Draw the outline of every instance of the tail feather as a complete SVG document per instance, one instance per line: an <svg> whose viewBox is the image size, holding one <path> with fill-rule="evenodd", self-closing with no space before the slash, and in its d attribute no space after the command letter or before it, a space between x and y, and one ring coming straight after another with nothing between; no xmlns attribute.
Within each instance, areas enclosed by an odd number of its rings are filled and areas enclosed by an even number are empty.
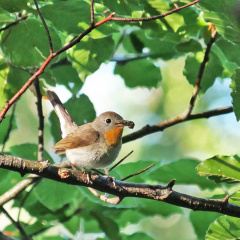
<svg viewBox="0 0 240 240"><path fill-rule="evenodd" d="M62 134L62 138L66 137L69 133L73 132L77 127L77 125L73 120L68 112L63 105L59 98L56 94L55 92L48 90L47 92L47 96L54 108L54 110L58 117L59 118L60 126Z"/></svg>

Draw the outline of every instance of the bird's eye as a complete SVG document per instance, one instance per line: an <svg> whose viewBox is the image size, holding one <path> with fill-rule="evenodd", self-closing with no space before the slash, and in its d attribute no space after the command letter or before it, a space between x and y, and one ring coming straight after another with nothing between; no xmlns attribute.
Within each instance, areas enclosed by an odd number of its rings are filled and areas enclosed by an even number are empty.
<svg viewBox="0 0 240 240"><path fill-rule="evenodd" d="M105 123L109 123L107 124L111 123L111 119L107 118L105 121L107 122Z"/></svg>

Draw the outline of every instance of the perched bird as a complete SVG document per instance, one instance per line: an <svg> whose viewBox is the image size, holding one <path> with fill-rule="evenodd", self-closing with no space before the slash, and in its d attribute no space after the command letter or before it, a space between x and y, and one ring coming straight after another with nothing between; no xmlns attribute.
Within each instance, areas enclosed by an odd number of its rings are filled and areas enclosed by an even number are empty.
<svg viewBox="0 0 240 240"><path fill-rule="evenodd" d="M122 143L122 135L124 126L128 126L130 128L134 128L134 122L124 120L121 116L114 112L105 112L100 115L92 122L79 126L75 123L65 108L56 94L52 91L47 91L47 95L52 104L60 122L60 126L62 134L62 139L52 147L59 154L66 154L67 158L73 166L90 168L105 168L112 163L117 157L120 151Z"/></svg>

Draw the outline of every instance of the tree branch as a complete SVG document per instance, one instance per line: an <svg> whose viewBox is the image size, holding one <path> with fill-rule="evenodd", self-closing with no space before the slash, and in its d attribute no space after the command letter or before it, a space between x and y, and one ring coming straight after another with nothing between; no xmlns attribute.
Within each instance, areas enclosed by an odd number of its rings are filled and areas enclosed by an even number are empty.
<svg viewBox="0 0 240 240"><path fill-rule="evenodd" d="M208 118L221 115L226 114L233 112L233 107L223 107L225 108L220 108L200 113L195 114L191 114L186 117L185 115L180 115L178 116L153 125L147 125L139 130L132 133L128 135L123 137L122 141L125 143L138 139L142 137L156 132L160 132L170 127L178 124L184 122L197 119L204 118Z"/></svg>
<svg viewBox="0 0 240 240"><path fill-rule="evenodd" d="M11 130L12 130L13 124L13 120L15 112L16 107L16 103L13 107L9 122L9 126L8 127L7 132L3 140L1 152L4 152L5 146L6 143L9 138Z"/></svg>
<svg viewBox="0 0 240 240"><path fill-rule="evenodd" d="M39 80L38 77L34 83L35 89L36 90L37 102L36 101L38 116L39 121L38 136L38 161L43 161L44 159L44 124L44 119L42 105L42 95L40 90L39 81Z"/></svg>
<svg viewBox="0 0 240 240"><path fill-rule="evenodd" d="M174 205L191 209L195 211L206 211L217 212L231 216L240 217L240 207L234 204L229 203L226 199L207 199L199 198L177 192L172 189L175 181L170 181L167 186L143 184L126 182L115 180L114 183L106 177L100 176L93 172L87 174L82 172L65 169L50 165L48 162L39 162L27 160L6 155L0 155L0 168L6 169L24 174L30 173L60 182L75 185L89 187L99 191L108 193L114 195L120 199L123 199L127 197L133 197L150 199L158 201L162 201ZM61 172L65 172L65 176L63 179ZM90 181L87 179L90 175Z"/></svg>
<svg viewBox="0 0 240 240"><path fill-rule="evenodd" d="M201 0L196 0L192 2L181 7L176 6L178 5L174 5L175 7L174 9L166 13L155 16L150 17L146 18L127 18L117 17L113 17L109 20L113 21L117 21L126 22L124 21L131 22L148 21L150 21L163 18L167 16L177 12L183 9L193 5L199 2Z"/></svg>
<svg viewBox="0 0 240 240"><path fill-rule="evenodd" d="M0 239L3 240L13 240L15 239L8 237L10 236L7 236L4 234L0 232Z"/></svg>
<svg viewBox="0 0 240 240"><path fill-rule="evenodd" d="M3 206L0 206L0 209L7 217L12 223L19 231L21 235L23 240L30 240L30 238L25 232L20 223L15 221L11 216L5 209Z"/></svg>
<svg viewBox="0 0 240 240"><path fill-rule="evenodd" d="M46 31L49 43L50 50L50 54L51 54L55 51L53 51L53 46L52 39L50 33L50 32L46 23L40 10L38 5L37 0L34 0L35 5L38 13L40 17Z"/></svg>
<svg viewBox="0 0 240 240"><path fill-rule="evenodd" d="M225 108L221 108L201 113L193 114L189 115L187 119L182 120L179 118L173 118L155 125L150 126L148 125L141 129L131 134L124 137L123 138L123 143L126 143L132 141L141 137L155 132L162 131L165 129L182 122L204 118L209 118L211 117L220 115L230 113L233 111L233 107L227 107ZM35 175L31 175L26 179L25 179L18 183L16 185L1 196L0 197L0 206L4 204L14 198L20 193L25 190L28 186L38 181L42 178ZM57 164L56 166L63 167L68 167L68 162L62 162L61 164Z"/></svg>
<svg viewBox="0 0 240 240"><path fill-rule="evenodd" d="M207 47L205 53L204 58L200 66L193 93L191 98L190 103L188 108L184 114L186 117L190 115L192 112L197 98L198 92L199 92L201 88L200 83L201 85L201 82L205 69L206 66L208 61L209 61L209 56L212 46L216 39L216 30L211 36L210 42L207 45Z"/></svg>
<svg viewBox="0 0 240 240"><path fill-rule="evenodd" d="M31 85L35 79L43 73L45 69L54 58L72 47L78 43L88 34L94 29L99 26L111 20L118 21L147 21L153 20L166 17L166 16L181 10L194 4L200 1L201 0L195 0L195 1L191 3L181 7L176 8L164 14L145 19L143 18L129 18L131 19L123 18L114 18L113 16L115 13L110 14L109 16L100 21L93 25L92 23L85 31L84 31L77 37L55 52L52 51L51 38L49 33L47 32L49 31L47 27L44 19L42 16L40 11L38 11L39 15L41 18L48 35L50 47L50 54L40 68L33 75L22 87L9 101L6 101L6 103L4 107L0 113L0 124L4 118L4 117L9 109L18 99ZM34 0L35 4L38 3ZM35 6L38 7L38 5Z"/></svg>
<svg viewBox="0 0 240 240"><path fill-rule="evenodd" d="M26 15L24 16L23 16L15 21L11 23L0 29L0 33L5 30L6 30L11 27L15 25L16 25L22 21L27 19L29 16L30 15Z"/></svg>
<svg viewBox="0 0 240 240"><path fill-rule="evenodd" d="M91 0L91 25L94 25L94 20L95 22L94 17L94 0Z"/></svg>
<svg viewBox="0 0 240 240"><path fill-rule="evenodd" d="M6 203L12 199L15 198L29 186L29 185L34 184L39 182L42 178L36 175L32 174L31 173L28 177L15 185L10 189L2 195L0 197L0 206L4 205ZM70 163L67 161L54 165L60 167L64 168L69 167L70 167ZM0 153L0 159L2 155Z"/></svg>

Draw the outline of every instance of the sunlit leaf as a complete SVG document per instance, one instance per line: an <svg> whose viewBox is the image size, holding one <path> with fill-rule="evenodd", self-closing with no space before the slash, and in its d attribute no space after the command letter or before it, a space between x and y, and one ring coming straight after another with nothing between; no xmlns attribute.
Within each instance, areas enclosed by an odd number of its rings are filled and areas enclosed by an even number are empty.
<svg viewBox="0 0 240 240"><path fill-rule="evenodd" d="M73 198L78 198L79 201L81 201L79 194L79 191L78 191L76 186L73 186L64 184L60 184L57 182L50 180L42 180L37 186L34 190L34 194L35 193L38 200L47 208L52 211L54 211L58 209L63 207L66 203L71 203Z"/></svg>
<svg viewBox="0 0 240 240"><path fill-rule="evenodd" d="M216 182L225 182L229 183L238 182L240 181L240 177L239 173L240 169L239 164L240 160L239 157L235 156L231 157L232 156L216 156L214 157L206 160L201 163L197 166L197 170L200 176L206 176L215 181Z"/></svg>
<svg viewBox="0 0 240 240"><path fill-rule="evenodd" d="M197 239L201 240L205 239L205 236L210 224L216 219L222 215L220 213L210 212L192 211L190 213L190 221L192 222L195 232L197 235Z"/></svg>
<svg viewBox="0 0 240 240"><path fill-rule="evenodd" d="M206 235L206 240L218 239L219 240L226 240L239 239L240 237L240 222L239 218L236 218L227 216L223 216L221 217L220 217L210 225L209 229Z"/></svg>
<svg viewBox="0 0 240 240"><path fill-rule="evenodd" d="M154 65L151 61L146 59L142 59L142 60L135 61L131 61L123 65L117 65L114 72L115 74L119 74L124 80L126 85L127 86L131 88L138 87L146 87L150 88L153 87L157 87L162 78L161 76L160 69Z"/></svg>
<svg viewBox="0 0 240 240"><path fill-rule="evenodd" d="M166 164L156 169L150 173L150 172L147 173L151 175L151 178L155 179L155 180L163 183L167 183L171 181L172 179L176 179L176 184L180 184L197 185L201 188L204 189L208 188L212 189L216 187L216 185L212 182L204 178L200 177L197 173L196 168L200 162L199 160L191 159L182 159L172 163Z"/></svg>
<svg viewBox="0 0 240 240"><path fill-rule="evenodd" d="M27 68L28 67L38 67L49 55L49 42L47 37L46 32L41 22L37 20L33 19L29 19L14 26L8 31L4 31L3 36L4 41L2 43L2 49L5 55L15 66ZM56 31L49 27L52 40L55 51L61 47L61 41Z"/></svg>
<svg viewBox="0 0 240 240"><path fill-rule="evenodd" d="M238 121L240 118L240 100L239 102L240 96L240 68L237 68L233 76L232 77L232 82L230 86L232 88L232 92L231 93L233 106L235 115Z"/></svg>
<svg viewBox="0 0 240 240"><path fill-rule="evenodd" d="M77 0L73 1L59 1L52 4L46 5L41 8L41 11L44 17L49 20L53 23L55 27L61 31L65 31L69 34L79 34L84 30L80 25L79 27L79 23L86 23L90 24L90 17L89 19L90 12L90 8L89 4L82 0Z"/></svg>

